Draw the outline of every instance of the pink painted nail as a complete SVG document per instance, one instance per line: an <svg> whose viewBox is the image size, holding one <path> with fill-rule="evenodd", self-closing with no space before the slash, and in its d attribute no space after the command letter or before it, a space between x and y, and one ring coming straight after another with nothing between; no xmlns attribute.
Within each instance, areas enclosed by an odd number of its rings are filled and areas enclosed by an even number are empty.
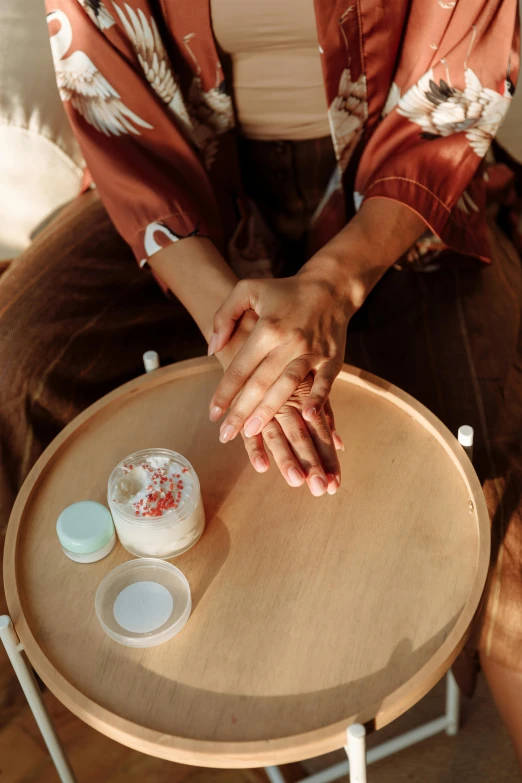
<svg viewBox="0 0 522 783"><path fill-rule="evenodd" d="M259 472L265 472L268 468L268 466L264 458L260 456L256 458L255 463L255 469Z"/></svg>
<svg viewBox="0 0 522 783"><path fill-rule="evenodd" d="M335 430L332 431L332 435L334 442L334 444L338 450L340 450L344 451L345 447L342 439L338 432Z"/></svg>
<svg viewBox="0 0 522 783"><path fill-rule="evenodd" d="M326 477L328 484L327 491L329 495L333 495L337 493L338 487L338 482L336 477L332 474L327 474Z"/></svg>
<svg viewBox="0 0 522 783"><path fill-rule="evenodd" d="M210 411L210 420L212 421L216 421L222 416L223 412L222 408L218 406L213 406Z"/></svg>
<svg viewBox="0 0 522 783"><path fill-rule="evenodd" d="M316 475L312 477L310 484L310 488L313 495L317 497L321 496L327 491L327 487L324 481L321 477Z"/></svg>
<svg viewBox="0 0 522 783"><path fill-rule="evenodd" d="M246 437L252 437L258 434L261 430L263 426L262 420L258 417L254 417L254 418L248 421L245 426L244 430Z"/></svg>
<svg viewBox="0 0 522 783"><path fill-rule="evenodd" d="M304 481L304 478L297 468L291 467L288 471L288 479L290 484L294 487L298 487L302 485Z"/></svg>
<svg viewBox="0 0 522 783"><path fill-rule="evenodd" d="M208 348L208 355L211 356L213 355L217 347L218 341L218 336L214 333L213 333L209 341Z"/></svg>
<svg viewBox="0 0 522 783"><path fill-rule="evenodd" d="M226 425L223 429L220 434L219 439L221 443L226 443L232 439L235 433L235 428L231 425Z"/></svg>

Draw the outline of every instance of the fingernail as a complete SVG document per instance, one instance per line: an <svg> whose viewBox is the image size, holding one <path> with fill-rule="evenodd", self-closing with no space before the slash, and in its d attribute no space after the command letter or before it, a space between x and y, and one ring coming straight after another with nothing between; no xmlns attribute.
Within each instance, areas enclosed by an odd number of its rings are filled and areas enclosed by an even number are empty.
<svg viewBox="0 0 522 783"><path fill-rule="evenodd" d="M323 495L327 489L327 487L324 481L321 477L316 475L312 477L310 484L311 491L314 496L318 497Z"/></svg>
<svg viewBox="0 0 522 783"><path fill-rule="evenodd" d="M327 487L327 491L329 495L333 495L337 493L338 487L338 482L336 476L332 474L327 474L326 477L328 485Z"/></svg>
<svg viewBox="0 0 522 783"><path fill-rule="evenodd" d="M294 487L298 487L302 485L304 481L304 478L297 468L291 467L288 471L288 479L290 484Z"/></svg>
<svg viewBox="0 0 522 783"><path fill-rule="evenodd" d="M345 447L342 439L338 432L335 430L332 431L332 435L334 442L334 444L338 450L340 450L344 451Z"/></svg>
<svg viewBox="0 0 522 783"><path fill-rule="evenodd" d="M222 416L223 412L222 408L218 406L213 406L210 411L210 420L212 421L216 421Z"/></svg>
<svg viewBox="0 0 522 783"><path fill-rule="evenodd" d="M307 418L312 419L316 417L317 413L317 409L315 406L307 410L306 413Z"/></svg>
<svg viewBox="0 0 522 783"><path fill-rule="evenodd" d="M208 348L208 355L211 356L213 355L217 347L218 341L218 336L214 333L213 333L209 341Z"/></svg>
<svg viewBox="0 0 522 783"><path fill-rule="evenodd" d="M249 420L246 424L244 428L244 432L247 437L252 437L258 434L261 430L263 426L262 420L258 417L254 417L253 419Z"/></svg>
<svg viewBox="0 0 522 783"><path fill-rule="evenodd" d="M219 439L221 443L225 443L231 440L235 433L235 428L231 425L226 425L220 433Z"/></svg>
<svg viewBox="0 0 522 783"><path fill-rule="evenodd" d="M268 466L264 458L260 456L256 458L255 463L255 469L259 472L264 472L267 470Z"/></svg>

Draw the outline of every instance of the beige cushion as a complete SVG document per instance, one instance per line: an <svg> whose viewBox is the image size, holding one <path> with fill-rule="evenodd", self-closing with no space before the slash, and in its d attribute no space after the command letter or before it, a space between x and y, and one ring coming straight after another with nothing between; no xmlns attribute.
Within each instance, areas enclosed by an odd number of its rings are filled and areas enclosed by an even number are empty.
<svg viewBox="0 0 522 783"><path fill-rule="evenodd" d="M43 2L31 0L1 0L0 5L0 259L12 257L27 247L34 232L55 210L78 194L82 175L82 157L62 106L55 83Z"/></svg>

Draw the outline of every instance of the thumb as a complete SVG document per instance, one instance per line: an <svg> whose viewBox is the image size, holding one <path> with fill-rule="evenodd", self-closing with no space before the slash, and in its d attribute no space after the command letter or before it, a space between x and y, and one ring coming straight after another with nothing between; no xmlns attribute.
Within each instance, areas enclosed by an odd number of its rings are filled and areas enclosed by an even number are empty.
<svg viewBox="0 0 522 783"><path fill-rule="evenodd" d="M243 280L238 282L230 294L225 300L216 312L214 316L213 327L214 330L209 341L208 354L211 355L220 351L226 346L234 330L236 324L246 310L253 309L253 305L257 288L256 280Z"/></svg>

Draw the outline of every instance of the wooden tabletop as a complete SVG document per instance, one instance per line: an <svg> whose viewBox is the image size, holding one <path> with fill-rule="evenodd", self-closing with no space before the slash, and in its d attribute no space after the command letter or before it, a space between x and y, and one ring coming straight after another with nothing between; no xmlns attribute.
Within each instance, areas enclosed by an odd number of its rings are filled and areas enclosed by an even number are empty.
<svg viewBox="0 0 522 783"><path fill-rule="evenodd" d="M338 495L313 498L305 487L292 490L273 467L261 476L250 467L240 439L224 446L218 442L218 427L208 421L208 402L220 376L216 361L196 359L159 370L130 382L89 408L61 433L36 464L19 495L9 526L5 551L5 580L9 610L30 660L46 684L69 709L98 730L131 747L162 758L204 766L249 767L300 760L342 747L347 724L373 720L377 728L392 720L421 698L443 674L462 646L481 597L489 560L489 521L479 481L461 447L439 421L409 396L374 377L348 367L336 381L332 401L347 450L340 455L344 481ZM187 456L199 474L207 516L207 529L196 547L174 560L190 581L194 612L179 636L159 647L141 650L122 647L105 636L94 614L94 595L105 573L131 557L119 544L110 556L95 564L80 565L65 558L55 534L56 518L66 505L85 498L105 502L108 477L114 465L129 453L147 447L169 447Z"/></svg>

